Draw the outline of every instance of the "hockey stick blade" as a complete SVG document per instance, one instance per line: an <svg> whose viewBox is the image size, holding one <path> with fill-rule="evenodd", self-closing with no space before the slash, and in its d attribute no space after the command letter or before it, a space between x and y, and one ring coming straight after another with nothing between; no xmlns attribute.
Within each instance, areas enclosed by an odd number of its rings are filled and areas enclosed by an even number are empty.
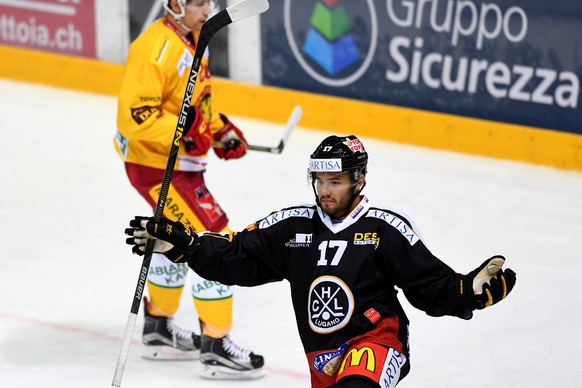
<svg viewBox="0 0 582 388"><path fill-rule="evenodd" d="M264 12L268 10L270 5L268 0L245 0L247 1L242 1L226 8L225 10L228 14L231 20L231 23L234 23L238 21Z"/></svg>
<svg viewBox="0 0 582 388"><path fill-rule="evenodd" d="M301 106L297 105L293 110L289 117L282 137L277 147L271 147L252 145L247 145L249 150L279 154L282 152L292 131L293 131L299 122L302 116L303 112Z"/></svg>
<svg viewBox="0 0 582 388"><path fill-rule="evenodd" d="M183 128L180 124L186 121L186 117L192 100L200 66L206 49L212 37L221 29L232 23L268 10L269 6L268 0L244 0L221 11L204 23L197 43L189 76L173 138L174 140L171 147L159 195L154 214L155 221L161 220L168 194L171 180L178 154ZM131 307L112 383L112 387L120 387L137 318L153 252L154 240L148 239Z"/></svg>

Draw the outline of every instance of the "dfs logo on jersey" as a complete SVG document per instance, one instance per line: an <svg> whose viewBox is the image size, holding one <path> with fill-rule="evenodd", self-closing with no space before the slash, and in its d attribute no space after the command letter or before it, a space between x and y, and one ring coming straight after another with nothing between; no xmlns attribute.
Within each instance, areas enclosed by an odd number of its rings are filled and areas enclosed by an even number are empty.
<svg viewBox="0 0 582 388"><path fill-rule="evenodd" d="M364 233L356 232L354 235L354 245L375 245L374 249L378 248L379 242L380 242L380 238L378 237L376 232L368 232Z"/></svg>
<svg viewBox="0 0 582 388"><path fill-rule="evenodd" d="M324 334L333 332L342 328L350 321L354 307L354 298L352 293L348 286L339 278L332 276L321 276L314 281L310 287L308 305L309 324L312 330L317 333Z"/></svg>
<svg viewBox="0 0 582 388"><path fill-rule="evenodd" d="M293 0L285 0L284 7L284 23L286 36L293 54L305 72L314 79L322 84L333 87L342 87L354 83L367 71L374 57L378 39L378 26L375 6L373 0L360 1L340 0L317 0L313 2L314 6L306 13L294 12ZM294 0L297 4L302 3L298 0Z"/></svg>

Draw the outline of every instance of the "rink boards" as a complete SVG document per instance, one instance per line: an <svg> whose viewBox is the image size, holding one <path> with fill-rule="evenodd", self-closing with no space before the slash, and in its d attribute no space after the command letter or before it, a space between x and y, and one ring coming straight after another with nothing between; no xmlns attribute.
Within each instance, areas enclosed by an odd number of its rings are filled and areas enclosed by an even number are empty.
<svg viewBox="0 0 582 388"><path fill-rule="evenodd" d="M545 165L568 169L582 170L582 138L580 134L474 118L374 102L370 102L315 93L268 86L261 86L237 83L225 79L215 78L215 99L219 109L232 114L274 122L283 123L295 105L302 105L304 113L300 126L339 133L354 133L383 140ZM89 59L4 46L0 46L0 77L110 95L116 95L123 73L123 65Z"/></svg>

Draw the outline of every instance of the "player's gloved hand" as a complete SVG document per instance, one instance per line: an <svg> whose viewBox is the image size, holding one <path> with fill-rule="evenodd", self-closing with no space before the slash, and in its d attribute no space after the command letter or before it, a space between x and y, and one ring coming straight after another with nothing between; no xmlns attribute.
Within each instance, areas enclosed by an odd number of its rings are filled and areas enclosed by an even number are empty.
<svg viewBox="0 0 582 388"><path fill-rule="evenodd" d="M470 296L472 307L476 309L482 309L497 303L506 297L512 290L516 282L516 273L510 269L503 270L502 267L505 261L504 256L496 255L487 260L477 268L461 278L461 285L460 283L461 294Z"/></svg>
<svg viewBox="0 0 582 388"><path fill-rule="evenodd" d="M192 226L166 219L157 222L151 217L136 216L130 223L130 227L125 229L125 234L133 237L126 238L126 243L132 246L132 252L140 256L145 254L147 238L154 239L154 252L162 253L169 259L174 262L184 262L187 258L184 254L184 249L190 247L194 246L198 238Z"/></svg>
<svg viewBox="0 0 582 388"><path fill-rule="evenodd" d="M182 139L184 143L186 152L190 155L194 156L203 155L207 153L211 146L213 141L213 136L208 124L204 119L202 112L195 106L190 106L184 127L184 133Z"/></svg>
<svg viewBox="0 0 582 388"><path fill-rule="evenodd" d="M219 114L224 125L221 130L220 130L214 134L214 140L220 144L213 147L216 154L219 158L227 160L240 158L245 155L248 144L240 129L233 124L224 114Z"/></svg>

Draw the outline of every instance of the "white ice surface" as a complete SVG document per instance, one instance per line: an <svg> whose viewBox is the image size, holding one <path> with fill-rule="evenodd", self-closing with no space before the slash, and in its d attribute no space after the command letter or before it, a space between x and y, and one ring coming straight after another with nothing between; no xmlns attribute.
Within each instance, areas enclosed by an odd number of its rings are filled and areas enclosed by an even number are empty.
<svg viewBox="0 0 582 388"><path fill-rule="evenodd" d="M151 211L129 184L111 142L115 129L116 98L0 80L0 196L3 212L0 218L0 387L110 387L141 263L124 243L123 230L131 217ZM516 288L505 302L479 313L469 322L452 317L431 318L402 301L411 321L412 372L399 387L447 388L582 387L582 294L579 289L582 270L582 173L411 147L362 138L370 155L367 195L376 201L405 211L419 226L432 251L459 272L468 272L493 254L504 254L519 278ZM141 358L140 333L143 321L140 313L121 387L309 387L308 371L296 331L287 282L252 288L236 288L233 339L266 357L266 378L245 382L208 382L197 377L202 365L196 362L150 362ZM254 152L239 161L210 160L206 183L231 218L231 227L238 229L283 206L313 201L313 195L305 180L308 155L328 133L297 128L281 156ZM253 144L276 145L284 126L233 117ZM196 314L186 293L177 320L183 326L195 328Z"/></svg>

